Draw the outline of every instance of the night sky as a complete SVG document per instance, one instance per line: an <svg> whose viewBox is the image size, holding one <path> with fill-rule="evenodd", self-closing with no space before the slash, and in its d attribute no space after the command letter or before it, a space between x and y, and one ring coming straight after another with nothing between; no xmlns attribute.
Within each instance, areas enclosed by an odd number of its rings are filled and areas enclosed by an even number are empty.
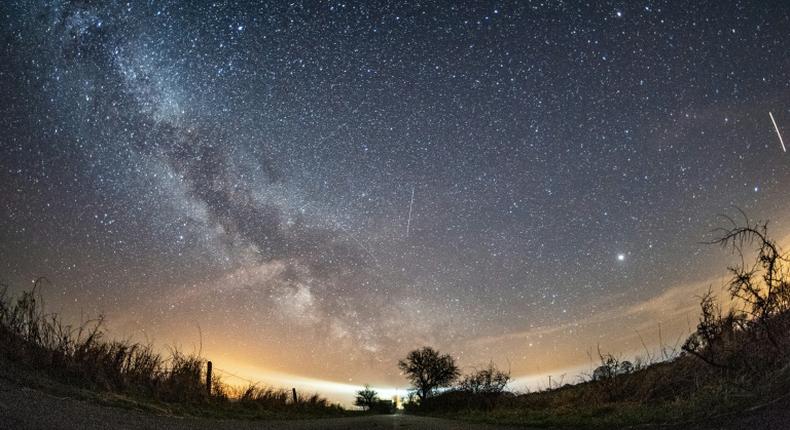
<svg viewBox="0 0 790 430"><path fill-rule="evenodd" d="M0 277L17 292L42 275L52 281L42 289L48 308L71 317L106 313L113 335L198 349L219 367L257 378L283 375L356 385L405 386L395 363L411 349L428 344L457 356L464 369L493 360L523 379L589 364L588 352L596 348L626 354L642 349L637 333L653 346L661 323L663 341L672 344L696 324L696 293L720 286L728 258L724 251L701 243L722 220L716 214L737 215L736 205L756 219L770 219L772 232L781 239L790 236L790 156L783 151L768 112L790 137L790 5L786 2L655 1L474 3L279 2L236 5L232 2L3 1L0 67Z"/></svg>

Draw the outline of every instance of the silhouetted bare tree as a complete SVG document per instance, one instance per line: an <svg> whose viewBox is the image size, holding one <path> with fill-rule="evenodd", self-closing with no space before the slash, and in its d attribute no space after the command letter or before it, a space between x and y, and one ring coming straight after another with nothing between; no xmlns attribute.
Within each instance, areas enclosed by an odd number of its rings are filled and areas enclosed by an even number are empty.
<svg viewBox="0 0 790 430"><path fill-rule="evenodd" d="M442 354L430 347L425 347L409 352L406 358L398 362L398 366L403 373L409 380L416 390L418 397L422 401L431 395L435 389L451 385L460 375L459 370L453 358L447 354Z"/></svg>
<svg viewBox="0 0 790 430"><path fill-rule="evenodd" d="M740 264L727 268L732 276L727 286L729 294L733 300L734 307L724 312L710 291L701 298L701 317L696 331L685 342L683 350L714 366L727 369L732 367L732 356L742 346L732 340L739 334L741 338L751 337L754 342L758 337L766 339L775 352L786 355L786 346L779 340L786 337L780 332L786 328L776 319L790 311L790 257L782 252L774 240L769 237L767 223L752 223L741 210L744 219L742 225L727 216L730 226L718 229L719 237L708 243L717 244L730 249L740 257ZM747 263L744 252L750 249L757 254L754 263Z"/></svg>
<svg viewBox="0 0 790 430"><path fill-rule="evenodd" d="M728 228L717 229L722 234L719 238L712 242L730 248L741 257L741 264L737 266L732 266L728 268L733 277L729 283L728 288L732 297L743 301L749 306L744 311L752 318L758 320L768 318L773 315L790 310L790 272L788 266L790 259L787 255L783 255L776 242L768 236L767 222L763 223L751 223L744 213L744 224L740 225L728 218L732 226ZM750 265L744 261L744 247L752 245L757 254L756 261Z"/></svg>

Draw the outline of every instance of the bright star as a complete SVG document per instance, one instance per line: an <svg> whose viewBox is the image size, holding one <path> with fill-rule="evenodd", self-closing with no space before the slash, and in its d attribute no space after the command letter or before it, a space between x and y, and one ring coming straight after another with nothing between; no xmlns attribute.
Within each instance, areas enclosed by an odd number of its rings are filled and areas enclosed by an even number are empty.
<svg viewBox="0 0 790 430"><path fill-rule="evenodd" d="M625 259L625 255L623 254L618 254L617 257L618 261L624 261Z"/></svg>

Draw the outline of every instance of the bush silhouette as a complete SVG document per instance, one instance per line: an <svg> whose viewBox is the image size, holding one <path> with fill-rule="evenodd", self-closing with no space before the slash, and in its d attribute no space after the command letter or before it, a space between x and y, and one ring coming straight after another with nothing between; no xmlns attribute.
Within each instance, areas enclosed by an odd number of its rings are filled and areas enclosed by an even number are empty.
<svg viewBox="0 0 790 430"><path fill-rule="evenodd" d="M379 401L378 394L376 391L372 389L370 385L366 384L363 389L357 392L355 398L354 405L361 407L364 409L369 410Z"/></svg>
<svg viewBox="0 0 790 430"><path fill-rule="evenodd" d="M510 372L505 372L500 370L491 362L487 367L477 370L470 374L463 377L459 384L458 389L473 394L497 394L502 392L510 380Z"/></svg>

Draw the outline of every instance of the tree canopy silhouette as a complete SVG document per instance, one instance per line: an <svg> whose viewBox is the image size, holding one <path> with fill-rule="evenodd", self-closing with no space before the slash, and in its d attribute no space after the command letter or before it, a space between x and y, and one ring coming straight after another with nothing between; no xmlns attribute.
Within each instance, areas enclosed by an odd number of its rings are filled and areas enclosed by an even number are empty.
<svg viewBox="0 0 790 430"><path fill-rule="evenodd" d="M403 373L409 380L415 389L420 401L424 400L432 394L435 389L451 385L460 375L459 369L454 360L449 354L442 354L430 347L424 347L419 349L409 352L406 358L398 362L398 366Z"/></svg>

